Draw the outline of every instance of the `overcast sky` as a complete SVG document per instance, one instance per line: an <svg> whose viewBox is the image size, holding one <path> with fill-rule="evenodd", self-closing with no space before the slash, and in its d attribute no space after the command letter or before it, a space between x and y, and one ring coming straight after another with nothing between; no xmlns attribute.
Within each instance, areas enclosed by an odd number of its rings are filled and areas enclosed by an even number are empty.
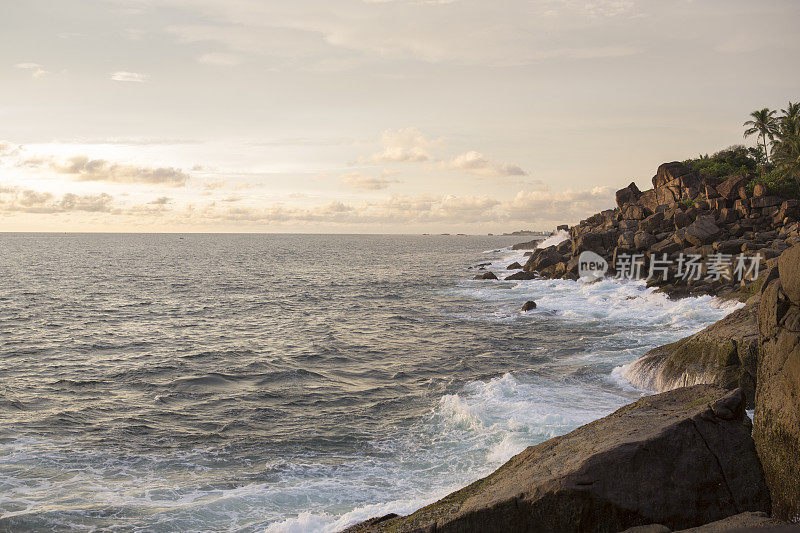
<svg viewBox="0 0 800 533"><path fill-rule="evenodd" d="M789 0L290 0L0 0L0 231L500 232L523 228L548 229L613 206L613 192L633 180L646 189L659 162L683 159L742 142L742 123L753 109L799 100L800 2Z"/></svg>

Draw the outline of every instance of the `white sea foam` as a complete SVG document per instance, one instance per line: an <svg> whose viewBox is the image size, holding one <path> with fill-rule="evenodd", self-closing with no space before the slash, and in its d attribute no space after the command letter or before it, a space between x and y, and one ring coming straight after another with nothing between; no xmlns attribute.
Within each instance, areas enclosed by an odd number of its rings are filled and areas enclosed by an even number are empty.
<svg viewBox="0 0 800 533"><path fill-rule="evenodd" d="M570 238L569 232L563 230L559 230L549 237L540 242L537 248L542 249L552 246L557 245L566 240Z"/></svg>

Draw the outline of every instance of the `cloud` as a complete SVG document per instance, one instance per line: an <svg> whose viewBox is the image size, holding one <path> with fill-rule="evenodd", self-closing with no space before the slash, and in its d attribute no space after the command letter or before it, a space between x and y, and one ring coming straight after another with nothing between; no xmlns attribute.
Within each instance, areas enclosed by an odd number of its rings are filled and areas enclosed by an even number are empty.
<svg viewBox="0 0 800 533"><path fill-rule="evenodd" d="M379 163L420 162L429 161L432 157L428 149L441 143L441 140L429 140L413 126L396 130L386 130L382 133L381 140L383 150L360 161Z"/></svg>
<svg viewBox="0 0 800 533"><path fill-rule="evenodd" d="M125 82L144 83L149 79L149 75L139 73L124 71L113 72L110 76L110 79L114 81Z"/></svg>
<svg viewBox="0 0 800 533"><path fill-rule="evenodd" d="M33 78L38 78L45 75L49 72L45 70L40 64L31 62L25 62L23 63L19 63L15 65L16 68L30 71Z"/></svg>
<svg viewBox="0 0 800 533"><path fill-rule="evenodd" d="M388 177L397 174L391 172L383 171L380 177L368 176L358 173L343 174L340 178L343 184L348 187L353 189L368 190L379 190L388 188L392 183L396 183L399 181Z"/></svg>
<svg viewBox="0 0 800 533"><path fill-rule="evenodd" d="M0 212L10 213L19 212L46 214L73 212L89 212L96 213L101 212L108 213L113 212L113 197L105 193L94 195L80 195L69 193L57 198L51 193L13 187L0 187Z"/></svg>
<svg viewBox="0 0 800 533"><path fill-rule="evenodd" d="M232 207L220 210L211 205L202 212L204 216L213 220L228 220L266 223L271 224L302 223L349 224L363 224L428 223L437 222L468 223L504 219L504 214L496 209L502 202L487 196L467 196L447 195L443 197L392 195L385 199L353 205L337 202L333 202L308 208L294 207L277 204L263 208L253 207Z"/></svg>
<svg viewBox="0 0 800 533"><path fill-rule="evenodd" d="M0 141L0 156L13 156L19 153L19 149L20 149L19 145L6 141Z"/></svg>
<svg viewBox="0 0 800 533"><path fill-rule="evenodd" d="M443 164L444 168L451 170L462 170L467 172L474 176L481 178L498 178L516 176L526 176L528 173L519 166L512 163L494 163L485 158L482 154L476 151L469 151L455 157L450 161Z"/></svg>
<svg viewBox="0 0 800 533"><path fill-rule="evenodd" d="M238 55L227 53L206 53L197 57L197 61L200 63L217 66L235 66L239 65L243 62L243 58Z"/></svg>
<svg viewBox="0 0 800 533"><path fill-rule="evenodd" d="M611 208L614 204L614 189L607 186L581 190L567 190L559 192L553 192L545 190L525 191L519 191L511 201L504 204L504 208L511 217L520 219L531 218L554 221L560 220L575 221L605 209Z"/></svg>
<svg viewBox="0 0 800 533"><path fill-rule="evenodd" d="M91 159L86 156L75 156L64 162L51 162L50 165L56 172L73 176L79 181L93 181L115 183L142 184L162 185L175 187L184 186L190 176L179 169L171 167L165 167L155 168L116 163L101 159Z"/></svg>

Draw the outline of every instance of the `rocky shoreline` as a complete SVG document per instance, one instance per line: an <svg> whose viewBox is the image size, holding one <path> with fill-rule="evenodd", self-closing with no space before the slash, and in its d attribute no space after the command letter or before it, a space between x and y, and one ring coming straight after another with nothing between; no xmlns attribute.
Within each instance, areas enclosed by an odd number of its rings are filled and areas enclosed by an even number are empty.
<svg viewBox="0 0 800 533"><path fill-rule="evenodd" d="M800 517L800 232L798 200L771 194L765 186L746 187L751 177L737 174L720 180L699 175L680 162L661 164L652 180L653 188L643 192L633 183L616 193L617 207L597 214L568 229L569 238L554 246L539 249L537 240L518 244L514 249L531 249L526 265L512 264L506 280L545 278L579 279L579 256L590 251L608 260L608 276L624 277L627 271L643 272L649 285L673 298L704 294L741 300L745 306L693 336L648 352L625 370L626 377L638 387L659 391L568 434L525 449L492 474L408 516L386 515L347 528L347 532L615 531L660 532L678 530L692 531L797 530ZM687 257L694 257L697 273L686 277ZM488 270L474 279L499 279ZM755 409L752 425L744 409ZM727 260L727 271L714 266Z"/></svg>

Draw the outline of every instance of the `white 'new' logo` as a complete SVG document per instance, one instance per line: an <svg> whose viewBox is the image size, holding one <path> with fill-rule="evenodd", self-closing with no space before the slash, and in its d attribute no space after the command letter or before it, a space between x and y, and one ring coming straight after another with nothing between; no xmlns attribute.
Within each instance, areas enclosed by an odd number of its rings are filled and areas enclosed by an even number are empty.
<svg viewBox="0 0 800 533"><path fill-rule="evenodd" d="M581 278L598 279L604 277L608 269L608 262L598 254L590 251L585 251L580 254L578 266L579 275Z"/></svg>

